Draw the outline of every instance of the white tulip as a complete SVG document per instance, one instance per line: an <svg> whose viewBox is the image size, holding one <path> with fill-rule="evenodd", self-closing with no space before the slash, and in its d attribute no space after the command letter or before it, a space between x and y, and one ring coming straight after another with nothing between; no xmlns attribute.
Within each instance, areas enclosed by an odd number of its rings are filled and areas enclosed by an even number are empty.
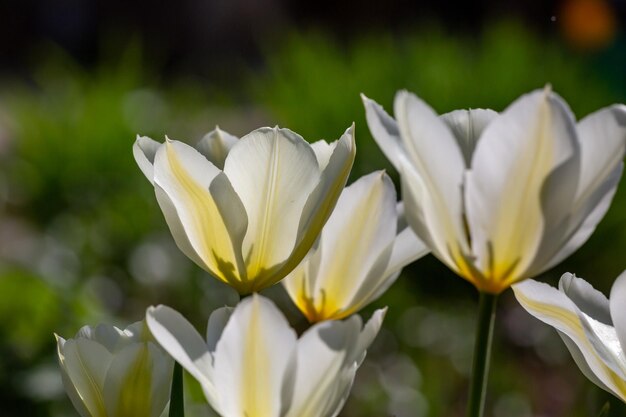
<svg viewBox="0 0 626 417"><path fill-rule="evenodd" d="M319 240L304 260L283 282L292 300L311 322L344 318L356 312L382 294L397 278L402 268L428 252L425 246L406 224L398 225L401 206L397 207L395 189L391 180L382 170L363 177L344 189L332 214L324 227Z"/></svg>
<svg viewBox="0 0 626 417"><path fill-rule="evenodd" d="M427 104L411 93L402 90L396 96L394 108L397 122L373 101L363 97L370 129L379 146L401 174L403 198L409 224L440 260L483 292L497 294L519 280L535 276L557 264L585 242L608 209L621 175L626 144L626 105L615 105L595 112L576 124L571 112L561 98L547 88L521 96L500 114L490 110L459 110L439 117Z"/></svg>
<svg viewBox="0 0 626 417"><path fill-rule="evenodd" d="M366 325L362 326L361 318L355 315L344 321L328 321L315 325L306 331L299 339L282 314L271 301L255 293L241 302L234 308L221 308L211 313L205 340L181 314L166 306L150 307L147 313L148 326L157 340L201 385L208 401L217 413L224 417L318 417L337 416L346 399L357 369L365 356L366 350L380 329L385 310L378 310Z"/></svg>
<svg viewBox="0 0 626 417"><path fill-rule="evenodd" d="M517 284L512 287L518 301L528 312L540 320L554 327L559 333L583 374L595 384L626 402L626 272L620 275L613 285L609 300L584 280L568 273L561 277L558 290L546 284L530 280Z"/></svg>
<svg viewBox="0 0 626 417"><path fill-rule="evenodd" d="M331 143L320 141L310 145L301 137L288 129L270 128L258 129L238 140L233 136L219 130L210 133L194 148L181 142L169 140L162 144L145 137L138 137L133 149L135 158L142 171L154 185L157 199L178 247L193 261L219 279L235 288L242 294L258 291L274 284L286 276L301 261L315 241L329 216L347 180L355 155L353 126L338 141Z"/></svg>
<svg viewBox="0 0 626 417"><path fill-rule="evenodd" d="M101 324L95 327L86 326L80 329L74 338L66 340L56 335L59 361L65 390L74 406L82 417L159 417L168 403L173 369L173 360L153 340L144 321L132 324L124 330L109 325Z"/></svg>

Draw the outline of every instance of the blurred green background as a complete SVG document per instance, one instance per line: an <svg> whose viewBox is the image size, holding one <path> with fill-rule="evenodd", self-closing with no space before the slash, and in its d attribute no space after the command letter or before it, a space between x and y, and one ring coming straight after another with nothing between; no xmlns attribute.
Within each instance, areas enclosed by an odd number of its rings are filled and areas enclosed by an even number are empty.
<svg viewBox="0 0 626 417"><path fill-rule="evenodd" d="M489 9L496 2L482 2L475 8L455 1L449 6L364 3L363 11L276 1L261 5L240 0L233 6L184 2L186 13L133 5L127 10L94 2L36 2L33 14L13 1L1 5L0 59L0 414L4 416L60 417L76 415L63 391L56 363L54 333L70 338L82 325L109 322L124 326L142 318L147 306L159 303L173 305L203 330L211 309L238 301L235 294L199 269L179 252L168 232L151 187L133 161L131 147L137 133L161 140L166 136L194 143L215 126L240 136L257 127L276 124L291 128L309 140L336 139L352 122L356 122L357 158L351 179L384 167L397 181L397 174L376 146L367 129L359 92L390 108L397 89L413 90L441 113L457 108L486 107L501 110L520 95L549 83L567 101L578 118L614 102L626 102L626 48L623 3L598 0L573 0L557 2L531 2L520 8ZM362 366L342 416L446 417L463 415L471 360L477 292L429 255L407 268L392 289L361 314L369 316L375 307L390 306L384 327ZM556 333L524 313L508 290L499 305L486 415L496 417L597 416L607 400L611 407L607 416L626 415L625 407L582 377ZM626 188L622 183L609 212L589 241L576 254L538 279L554 283L567 270L585 278L606 294L624 267ZM188 379L188 416L212 416L194 381ZM296 324L302 321L279 285L267 291ZM183 30L192 11L196 25L204 30Z"/></svg>

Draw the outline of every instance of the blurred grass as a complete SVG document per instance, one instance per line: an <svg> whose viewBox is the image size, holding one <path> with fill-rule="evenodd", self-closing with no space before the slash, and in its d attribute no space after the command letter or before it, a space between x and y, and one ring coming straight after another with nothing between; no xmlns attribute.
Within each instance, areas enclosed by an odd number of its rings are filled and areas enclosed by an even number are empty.
<svg viewBox="0 0 626 417"><path fill-rule="evenodd" d="M135 165L130 148L137 132L161 140L164 135L193 142L216 124L238 136L261 124L288 126L309 140L337 138L355 120L358 151L352 179L382 167L397 175L376 146L367 129L359 93L364 93L390 110L395 91L404 88L415 92L440 112L469 107L489 107L500 111L519 95L550 83L567 101L579 118L608 104L626 100L625 92L613 86L621 85L590 59L568 51L557 41L538 37L509 21L490 27L477 39L458 38L431 26L405 35L373 34L342 43L321 32L290 33L278 47L266 48L266 65L225 86L188 78L164 79L142 58L140 46L132 43L91 71L78 66L61 51L50 49L26 81L5 80L0 104L8 124L8 144L0 154L0 314L0 389L4 415L57 416L73 415L62 392L51 382L51 394L35 393L27 382L40 374L41 367L54 362L54 331L68 338L83 324L110 321L124 325L139 318L147 305L165 302L184 312L202 330L210 309L233 301L233 295L183 257L173 245L150 186ZM359 376L343 416L461 416L473 343L474 289L429 257L410 266L391 290L363 314L368 316L374 307L391 306L384 327ZM555 334L520 312L510 294L502 301L488 403L489 415L496 417L523 417L540 410L548 415L578 417L596 414L607 398L581 376ZM593 238L575 256L541 278L553 282L566 270L576 272L606 292L623 267L621 256L626 245L625 192L622 186L610 211ZM196 386L189 397L191 416L210 415ZM614 404L609 415L617 416L624 409Z"/></svg>

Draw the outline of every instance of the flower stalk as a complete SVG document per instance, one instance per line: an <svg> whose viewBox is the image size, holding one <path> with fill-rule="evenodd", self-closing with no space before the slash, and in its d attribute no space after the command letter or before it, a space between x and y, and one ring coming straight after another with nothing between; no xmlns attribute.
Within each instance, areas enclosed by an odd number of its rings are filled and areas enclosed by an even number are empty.
<svg viewBox="0 0 626 417"><path fill-rule="evenodd" d="M467 411L467 417L482 417L484 412L484 408L489 367L497 301L498 295L484 292L480 292L479 308L479 312L472 370L472 375L469 392Z"/></svg>
<svg viewBox="0 0 626 417"><path fill-rule="evenodd" d="M170 407L168 417L184 417L184 405L183 382L183 374L181 366L177 361L174 366L172 383L170 397Z"/></svg>

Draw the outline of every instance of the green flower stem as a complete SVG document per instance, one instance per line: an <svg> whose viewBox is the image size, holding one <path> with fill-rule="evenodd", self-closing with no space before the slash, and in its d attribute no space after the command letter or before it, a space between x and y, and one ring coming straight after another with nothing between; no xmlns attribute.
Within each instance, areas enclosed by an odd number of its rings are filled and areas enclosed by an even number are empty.
<svg viewBox="0 0 626 417"><path fill-rule="evenodd" d="M498 295L480 292L479 312L473 362L472 375L469 394L467 412L467 417L483 417L488 374L493 332Z"/></svg>
<svg viewBox="0 0 626 417"><path fill-rule="evenodd" d="M184 405L183 382L183 374L181 365L177 362L175 362L173 374L172 386L171 387L170 402L169 417L184 417Z"/></svg>

